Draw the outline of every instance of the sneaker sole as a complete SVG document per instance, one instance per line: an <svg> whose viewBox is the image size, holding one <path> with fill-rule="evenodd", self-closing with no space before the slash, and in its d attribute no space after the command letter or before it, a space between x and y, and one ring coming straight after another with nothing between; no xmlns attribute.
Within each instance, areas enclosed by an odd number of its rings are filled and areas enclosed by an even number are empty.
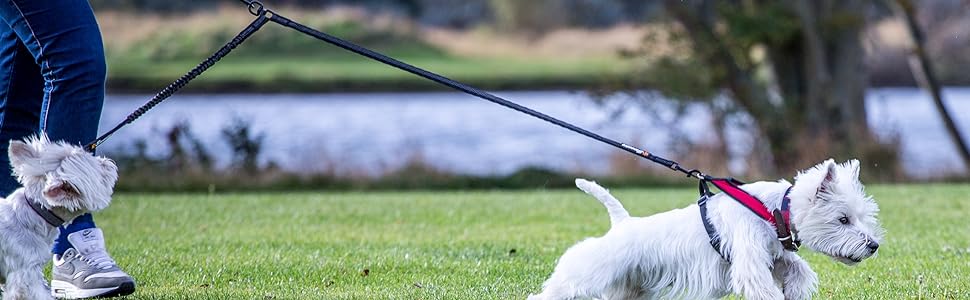
<svg viewBox="0 0 970 300"><path fill-rule="evenodd" d="M127 282L123 283L117 287L96 289L80 289L67 282L59 281L54 280L51 284L52 290L52 296L62 299L73 299L96 298L107 298L125 296L134 293L135 289L135 282Z"/></svg>

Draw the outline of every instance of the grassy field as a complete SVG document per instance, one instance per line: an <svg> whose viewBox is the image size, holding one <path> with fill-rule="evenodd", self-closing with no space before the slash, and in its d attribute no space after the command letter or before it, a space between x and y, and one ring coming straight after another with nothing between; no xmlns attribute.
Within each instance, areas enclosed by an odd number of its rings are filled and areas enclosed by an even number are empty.
<svg viewBox="0 0 970 300"><path fill-rule="evenodd" d="M404 91L446 89L430 81L383 64L360 57L340 55L319 57L305 56L292 57L268 55L260 58L246 57L230 57L210 70L186 87L187 91L202 92L319 92L342 91ZM578 59L481 58L399 57L402 61L474 86L493 90L556 89L588 88L599 86L629 73L633 68L618 58L599 57ZM145 92L160 89L189 70L202 60L200 59L157 62L127 59L110 62L109 89L116 92Z"/></svg>
<svg viewBox="0 0 970 300"><path fill-rule="evenodd" d="M138 279L139 291L129 299L523 299L530 293L537 292L563 250L582 238L602 234L608 227L607 215L598 202L576 190L539 190L531 191L450 192L242 194L234 195L177 194L119 194L111 208L96 217L105 230L113 256ZM806 250L803 254L821 276L819 299L970 299L970 206L968 185L885 185L869 187L882 208L881 218L888 233L878 256L855 267L848 267ZM695 192L690 188L613 191L635 215L644 215L690 204Z"/></svg>

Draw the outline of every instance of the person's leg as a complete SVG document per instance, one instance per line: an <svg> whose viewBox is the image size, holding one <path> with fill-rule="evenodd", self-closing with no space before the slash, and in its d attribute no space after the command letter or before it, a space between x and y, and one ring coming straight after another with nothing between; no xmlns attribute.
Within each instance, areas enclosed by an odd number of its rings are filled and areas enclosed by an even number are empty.
<svg viewBox="0 0 970 300"><path fill-rule="evenodd" d="M11 28L5 24L0 24L0 148L3 152L0 157L0 197L5 197L21 186L12 174L9 158L6 153L10 140L20 140L27 136L37 133L43 94L44 81L40 69L35 62L32 56Z"/></svg>
<svg viewBox="0 0 970 300"><path fill-rule="evenodd" d="M34 57L8 24L0 24L0 149L6 150L10 140L21 140L30 135L38 133L40 128L43 99L45 99L45 81L41 70ZM74 232L95 227L93 219L89 213L77 218L63 230L56 241L52 250L54 254L61 255L71 246L67 239L67 235ZM4 167L0 177L0 195L7 195L20 186L9 167ZM9 158L5 155L0 155L0 166L10 166Z"/></svg>
<svg viewBox="0 0 970 300"><path fill-rule="evenodd" d="M42 99L33 100L40 104L36 127L45 132L53 140L62 140L80 145L95 139L104 97L105 66L102 39L92 10L86 0L2 0L0 4L0 17L11 28L34 59L43 78ZM74 220L70 226L63 228L53 250L55 254L54 280L52 285L56 296L69 298L129 294L134 291L134 280L117 267L105 250L101 230L94 227L92 216L85 215Z"/></svg>

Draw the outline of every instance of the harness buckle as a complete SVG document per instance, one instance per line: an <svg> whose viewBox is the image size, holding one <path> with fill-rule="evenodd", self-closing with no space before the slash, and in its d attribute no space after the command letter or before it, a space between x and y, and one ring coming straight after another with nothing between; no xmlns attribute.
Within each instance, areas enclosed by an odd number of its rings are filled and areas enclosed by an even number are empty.
<svg viewBox="0 0 970 300"><path fill-rule="evenodd" d="M776 233L777 233L779 242L780 242L785 250L793 252L797 252L799 247L798 243L794 242L794 235L788 226L780 211L776 209L772 213L774 217L775 221Z"/></svg>

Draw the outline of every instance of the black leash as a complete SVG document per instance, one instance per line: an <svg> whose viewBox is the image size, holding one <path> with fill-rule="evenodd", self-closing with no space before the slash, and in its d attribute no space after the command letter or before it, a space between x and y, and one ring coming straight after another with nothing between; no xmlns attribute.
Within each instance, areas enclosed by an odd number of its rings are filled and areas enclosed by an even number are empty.
<svg viewBox="0 0 970 300"><path fill-rule="evenodd" d="M535 117L642 157L671 169L701 180L711 178L696 169L686 169L676 162L652 154L647 151L610 139L542 113L462 83L403 62L336 37L332 36L291 20L264 7L262 3L256 0L239 0L247 5L250 12L258 18L253 22L228 43L192 70L165 88L148 102L131 114L121 123L85 147L93 152L105 139L125 125L129 124L153 107L173 94L190 81L210 67L236 47L268 21L290 28L344 49L405 71L440 84Z"/></svg>

